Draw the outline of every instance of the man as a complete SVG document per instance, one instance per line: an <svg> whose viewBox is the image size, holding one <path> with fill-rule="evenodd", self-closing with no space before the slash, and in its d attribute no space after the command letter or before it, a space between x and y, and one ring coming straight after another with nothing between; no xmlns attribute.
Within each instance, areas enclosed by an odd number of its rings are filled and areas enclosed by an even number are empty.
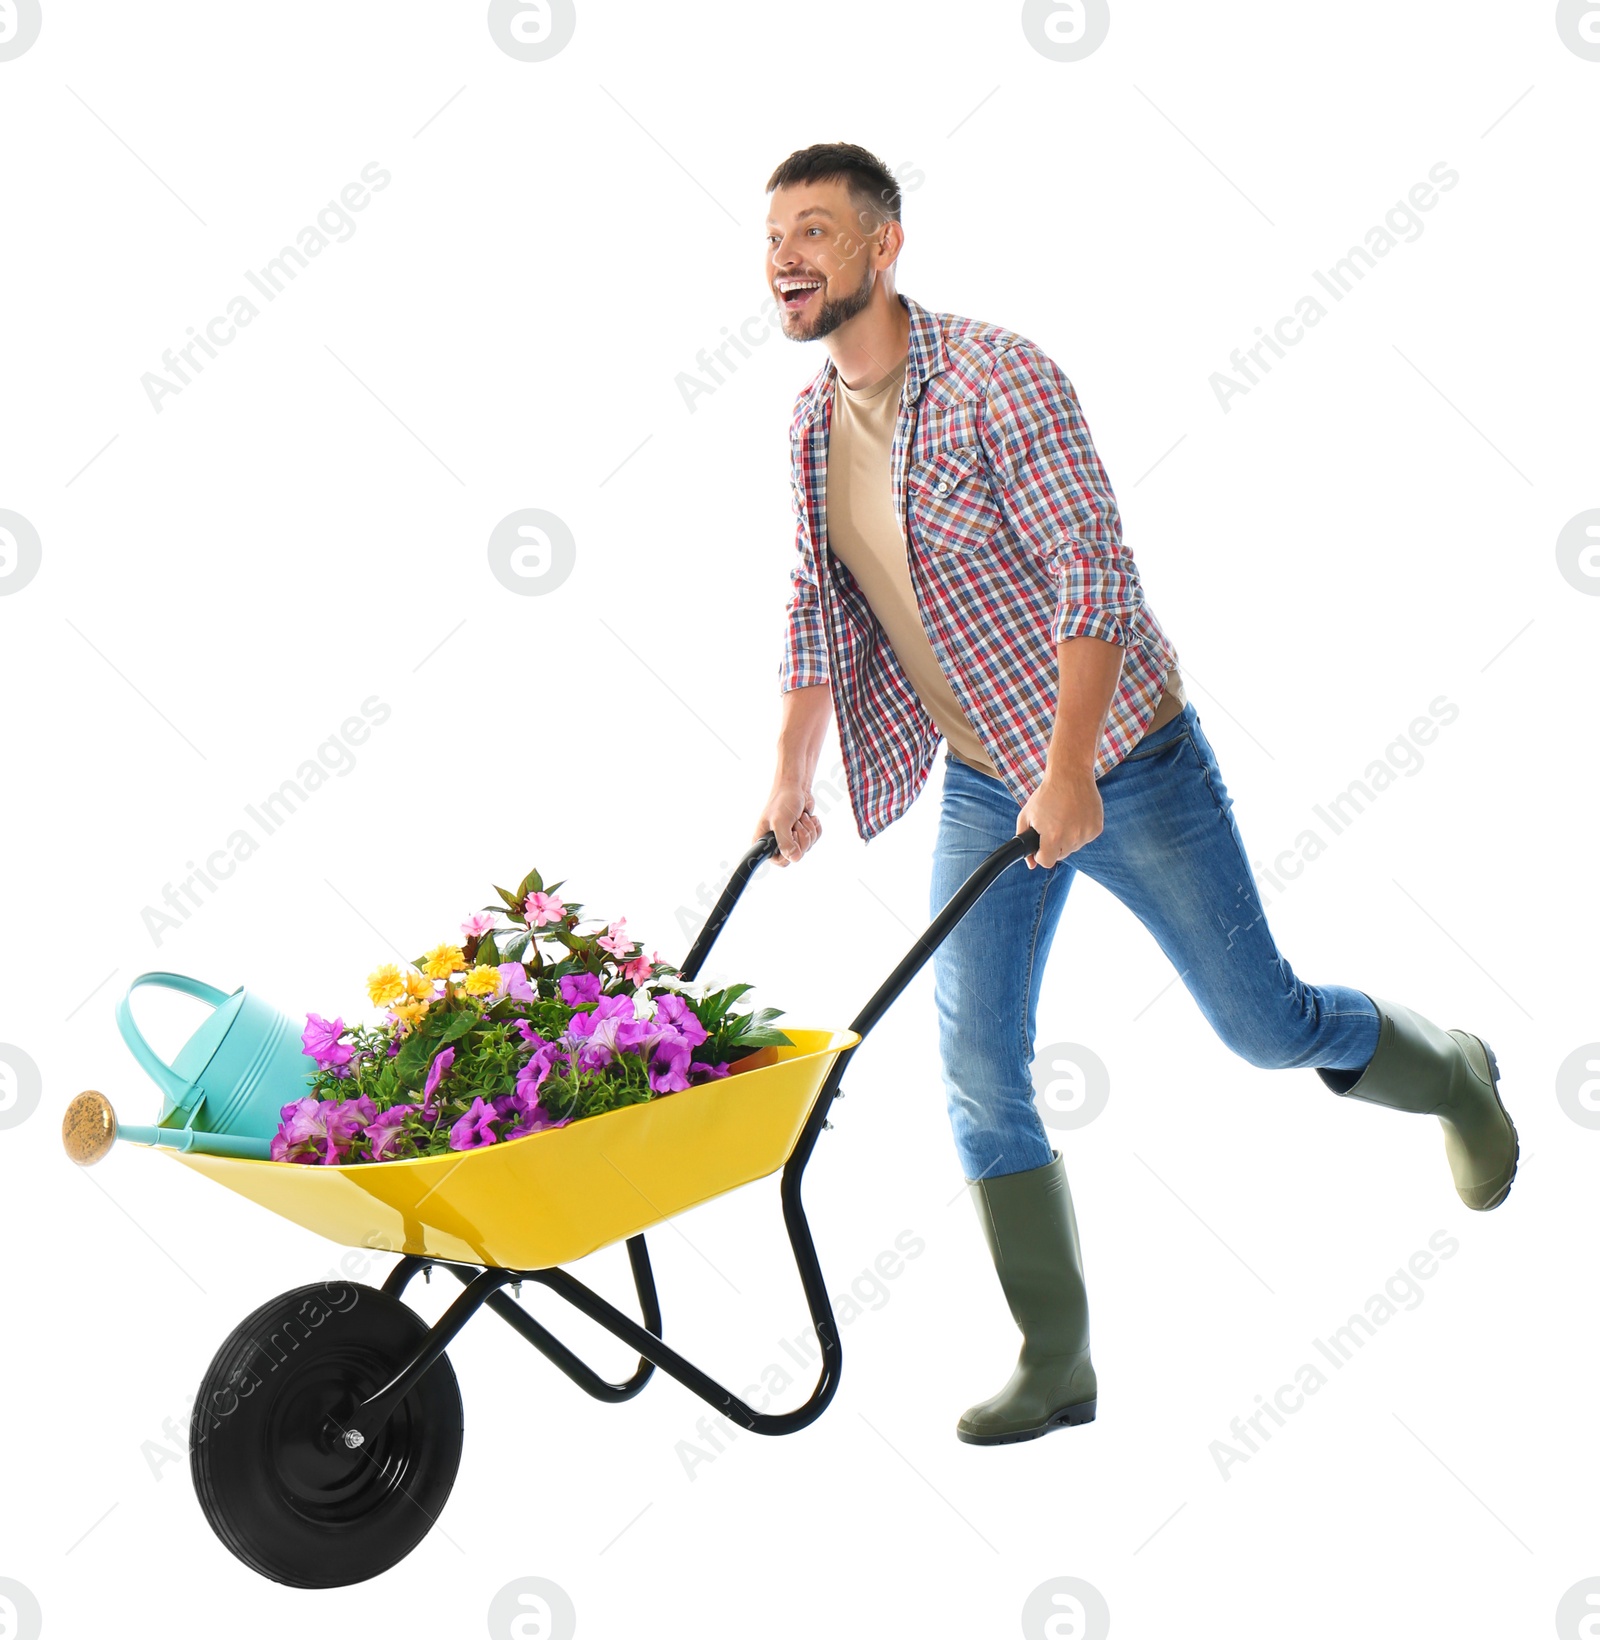
<svg viewBox="0 0 1600 1640"><path fill-rule="evenodd" d="M932 913L1004 841L1034 827L1038 849L1001 876L935 954L935 986L943 1079L958 1155L1023 1346L1010 1382L960 1417L957 1436L978 1445L1011 1442L1093 1419L1097 1400L1079 1241L1066 1175L1035 1110L1030 1072L1042 969L1073 878L1080 870L1113 892L1151 930L1222 1041L1255 1066L1312 1067L1335 1093L1440 1118L1455 1186L1468 1207L1489 1210L1506 1198L1517 1166L1518 1138L1498 1096L1498 1067L1486 1042L1354 989L1304 984L1275 948L1219 769L1121 534L1118 509L1069 379L1035 344L1000 327L926 310L895 292L895 265L904 241L899 187L881 161L855 144L822 144L793 153L770 177L766 274L790 339L824 341L829 360L798 398L791 428L797 542L781 675L782 721L774 781L753 835L776 832L782 866L799 861L822 835L810 790L830 714L835 714L857 832L867 840L902 815L926 782L941 736L947 744L930 898Z"/></svg>

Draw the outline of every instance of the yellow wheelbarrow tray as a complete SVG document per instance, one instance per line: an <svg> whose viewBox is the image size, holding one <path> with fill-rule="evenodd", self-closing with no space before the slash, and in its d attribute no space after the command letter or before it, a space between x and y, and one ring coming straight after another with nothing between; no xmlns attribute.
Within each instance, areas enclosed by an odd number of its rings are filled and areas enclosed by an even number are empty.
<svg viewBox="0 0 1600 1640"><path fill-rule="evenodd" d="M775 1172L788 1161L835 1058L860 1040L854 1032L789 1029L793 1046L763 1048L736 1062L729 1075L672 1094L482 1149L393 1161L336 1166L296 1165L176 1150L160 1152L282 1216L343 1244L459 1263L530 1271L573 1262L715 1196Z"/></svg>
<svg viewBox="0 0 1600 1640"><path fill-rule="evenodd" d="M447 1347L478 1310L491 1309L587 1394L606 1403L632 1399L659 1368L743 1429L776 1436L807 1428L829 1405L838 1387L842 1358L838 1331L801 1199L801 1181L852 1052L996 878L1039 848L1038 832L1028 829L990 855L956 892L846 1030L791 1030L792 1047L759 1049L724 1078L545 1132L455 1155L343 1166L297 1165L169 1149L164 1154L289 1219L346 1245L401 1254L379 1289L334 1277L281 1294L244 1319L215 1355L196 1395L190 1427L191 1473L205 1517L224 1545L256 1573L295 1587L354 1584L390 1569L423 1539L446 1502L459 1465L464 1415ZM667 1345L644 1233L649 1226L781 1168L782 1213L821 1355L817 1382L804 1402L788 1411L759 1411ZM614 1383L586 1363L518 1302L523 1283L542 1285L625 1343L640 1359L628 1378ZM560 1266L620 1241L625 1243L641 1316L634 1320ZM692 981L755 868L778 849L770 831L742 857L679 972ZM465 1288L431 1327L401 1299L410 1281L446 1269ZM507 1406L523 1407L532 1393L520 1387Z"/></svg>

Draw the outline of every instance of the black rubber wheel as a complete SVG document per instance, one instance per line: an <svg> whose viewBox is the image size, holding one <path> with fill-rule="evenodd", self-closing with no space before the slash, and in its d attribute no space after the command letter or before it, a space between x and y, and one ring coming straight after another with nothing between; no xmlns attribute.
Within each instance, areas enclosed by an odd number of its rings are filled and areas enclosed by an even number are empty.
<svg viewBox="0 0 1600 1640"><path fill-rule="evenodd" d="M371 1440L353 1451L327 1425L391 1379L427 1335L427 1325L401 1301L377 1289L352 1283L326 1282L291 1290L263 1306L241 1323L218 1351L202 1382L191 1420L191 1474L203 1512L223 1544L251 1569L280 1583L313 1589L355 1584L382 1573L405 1557L431 1529L453 1486L462 1447L463 1415L458 1385L448 1360L441 1356Z"/></svg>

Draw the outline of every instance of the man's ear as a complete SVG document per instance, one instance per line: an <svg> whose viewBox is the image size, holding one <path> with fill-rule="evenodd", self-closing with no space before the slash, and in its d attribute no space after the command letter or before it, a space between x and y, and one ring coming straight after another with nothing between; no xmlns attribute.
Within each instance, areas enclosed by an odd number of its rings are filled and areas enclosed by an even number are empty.
<svg viewBox="0 0 1600 1640"><path fill-rule="evenodd" d="M904 230L900 223L890 219L884 223L875 237L874 252L882 267L886 268L892 266L904 244Z"/></svg>

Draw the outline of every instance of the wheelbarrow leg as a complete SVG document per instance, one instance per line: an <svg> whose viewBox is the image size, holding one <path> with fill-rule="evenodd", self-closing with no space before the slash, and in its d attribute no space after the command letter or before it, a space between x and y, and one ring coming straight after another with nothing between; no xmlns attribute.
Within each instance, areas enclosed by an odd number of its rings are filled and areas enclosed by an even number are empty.
<svg viewBox="0 0 1600 1640"><path fill-rule="evenodd" d="M613 1383L601 1376L504 1292L496 1292L487 1300L487 1307L497 1314L581 1388L596 1399L610 1403L620 1403L638 1394L654 1374L654 1364L642 1356L634 1373L622 1383ZM652 1336L660 1338L662 1327L659 1304L643 1234L628 1239L627 1246L645 1327ZM473 1266L449 1266L463 1284L473 1280Z"/></svg>
<svg viewBox="0 0 1600 1640"><path fill-rule="evenodd" d="M839 1334L801 1199L801 1176L821 1127L822 1115L837 1089L841 1061L837 1062L783 1174L782 1200L785 1223L821 1353L818 1379L809 1397L800 1406L783 1413L761 1413L661 1341L658 1327L648 1332L560 1267L526 1274L547 1286L739 1426L752 1432L778 1436L799 1431L822 1414L838 1388L842 1358ZM642 1238L641 1245L635 1278L643 1261Z"/></svg>

